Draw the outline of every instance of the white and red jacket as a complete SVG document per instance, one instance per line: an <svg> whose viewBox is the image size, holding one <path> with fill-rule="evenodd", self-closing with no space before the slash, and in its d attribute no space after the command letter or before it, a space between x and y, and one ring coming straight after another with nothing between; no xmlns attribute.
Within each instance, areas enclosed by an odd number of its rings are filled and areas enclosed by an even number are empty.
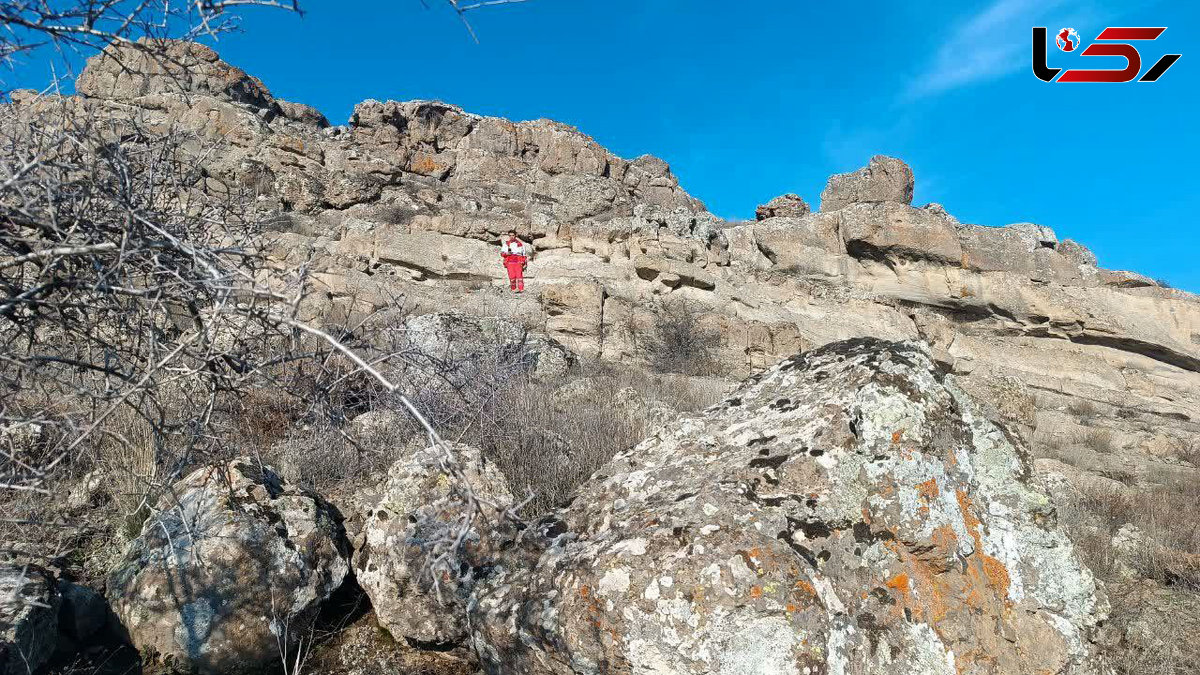
<svg viewBox="0 0 1200 675"><path fill-rule="evenodd" d="M519 239L510 239L502 243L501 254L502 258L507 262L511 256L518 257L522 263L527 260L532 251L532 247Z"/></svg>

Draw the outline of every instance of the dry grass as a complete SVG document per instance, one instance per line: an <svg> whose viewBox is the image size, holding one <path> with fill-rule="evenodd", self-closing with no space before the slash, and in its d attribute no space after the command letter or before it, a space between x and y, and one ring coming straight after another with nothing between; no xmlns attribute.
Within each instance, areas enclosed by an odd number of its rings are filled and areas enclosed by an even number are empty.
<svg viewBox="0 0 1200 675"><path fill-rule="evenodd" d="M1083 422L1089 421L1099 416L1100 412L1099 406L1094 402L1088 399L1080 398L1073 398L1068 406L1068 410Z"/></svg>
<svg viewBox="0 0 1200 675"><path fill-rule="evenodd" d="M1083 493L1079 499L1065 504L1059 509L1060 521L1086 564L1104 582L1112 606L1102 650L1118 675L1177 675L1196 672L1196 664L1200 662L1200 644L1194 638L1200 627L1200 486L1191 481L1178 480L1146 491L1096 491ZM1125 525L1133 525L1140 533L1130 551L1114 546L1113 536Z"/></svg>
<svg viewBox="0 0 1200 675"><path fill-rule="evenodd" d="M1172 445L1172 456L1195 467L1200 467L1200 440L1196 439L1177 439Z"/></svg>
<svg viewBox="0 0 1200 675"><path fill-rule="evenodd" d="M1180 480L1167 485L1138 492L1099 492L1085 493L1079 503L1073 505L1072 510L1064 509L1064 520L1069 524L1068 531L1076 535L1083 533L1081 550L1094 570L1103 577L1113 570L1112 535L1125 524L1132 524L1144 534L1144 545L1133 556L1132 563L1144 577L1200 591L1200 526L1200 486L1191 481Z"/></svg>
<svg viewBox="0 0 1200 675"><path fill-rule="evenodd" d="M1111 431L1100 429L1091 429L1083 434L1081 441L1084 446L1100 454L1110 454L1118 449L1113 433Z"/></svg>
<svg viewBox="0 0 1200 675"><path fill-rule="evenodd" d="M714 375L721 372L722 367L716 353L720 343L720 333L701 324L701 312L684 301L676 301L663 304L656 316L647 348L650 364L658 372L691 375Z"/></svg>
<svg viewBox="0 0 1200 675"><path fill-rule="evenodd" d="M589 368L553 382L518 381L496 394L497 405L487 410L465 434L499 465L516 496L535 495L526 512L530 516L567 504L575 489L617 453L647 438L664 419L704 408L719 401L727 386L721 380L670 375L655 376L609 368Z"/></svg>
<svg viewBox="0 0 1200 675"><path fill-rule="evenodd" d="M112 415L107 422L102 440L98 444L97 470L101 472L104 482L103 489L112 497L123 532L129 538L138 534L157 496L158 478L158 442L152 426L131 409L123 408Z"/></svg>

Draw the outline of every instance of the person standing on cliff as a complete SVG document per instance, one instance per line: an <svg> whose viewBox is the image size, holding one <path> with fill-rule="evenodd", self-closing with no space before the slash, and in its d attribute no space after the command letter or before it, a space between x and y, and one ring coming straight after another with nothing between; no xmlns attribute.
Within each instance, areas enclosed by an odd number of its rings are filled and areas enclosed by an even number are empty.
<svg viewBox="0 0 1200 675"><path fill-rule="evenodd" d="M510 290L520 293L524 291L524 280L523 275L532 251L531 246L520 239L515 230L510 230L502 242L500 254L502 262L507 271L510 282Z"/></svg>

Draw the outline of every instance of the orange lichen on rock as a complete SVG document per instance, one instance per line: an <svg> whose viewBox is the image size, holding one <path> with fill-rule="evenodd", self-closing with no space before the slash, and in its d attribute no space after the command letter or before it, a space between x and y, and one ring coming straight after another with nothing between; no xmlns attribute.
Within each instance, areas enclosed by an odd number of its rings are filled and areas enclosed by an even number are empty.
<svg viewBox="0 0 1200 675"><path fill-rule="evenodd" d="M956 490L957 499L964 522L968 530L979 544L980 538L978 527L982 522L971 512L972 501L963 489Z"/></svg>
<svg viewBox="0 0 1200 675"><path fill-rule="evenodd" d="M817 593L815 589L811 584L804 580L797 580L792 591L792 596L796 601L808 604L814 601L817 597Z"/></svg>
<svg viewBox="0 0 1200 675"><path fill-rule="evenodd" d="M1007 598L1009 586L1011 582L1010 575L1005 565L999 560L980 551L984 573L992 585L1001 595L1007 603L1011 601Z"/></svg>
<svg viewBox="0 0 1200 675"><path fill-rule="evenodd" d="M426 175L435 173L438 169L438 164L432 157L426 154L422 154L412 162L410 169L415 173Z"/></svg>
<svg viewBox="0 0 1200 675"><path fill-rule="evenodd" d="M902 428L893 432L892 437L892 444L899 444L903 436L905 429Z"/></svg>
<svg viewBox="0 0 1200 675"><path fill-rule="evenodd" d="M910 578L906 573L900 572L884 583L887 587L897 591L904 595L908 595L910 588Z"/></svg>
<svg viewBox="0 0 1200 675"><path fill-rule="evenodd" d="M940 491L936 478L932 478L927 481L921 483L917 485L917 489L919 496L927 502L931 502L939 495Z"/></svg>
<svg viewBox="0 0 1200 675"><path fill-rule="evenodd" d="M995 590L1000 598L1004 599L1006 603L1011 604L1007 596L1011 579L1009 572L1001 561L987 554L983 550L982 538L979 529L982 521L971 511L972 501L963 490L958 490L956 494L964 522L975 541L976 551L981 561L983 572L988 582Z"/></svg>

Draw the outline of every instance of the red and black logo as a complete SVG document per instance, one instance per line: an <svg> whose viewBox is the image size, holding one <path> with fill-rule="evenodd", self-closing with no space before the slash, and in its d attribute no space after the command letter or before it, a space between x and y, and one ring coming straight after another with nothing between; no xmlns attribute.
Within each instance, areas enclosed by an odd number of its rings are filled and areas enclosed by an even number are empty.
<svg viewBox="0 0 1200 675"><path fill-rule="evenodd" d="M1048 41L1046 27L1034 27L1032 65L1035 76L1044 81L1051 82L1062 72L1056 82L1106 82L1115 83L1130 82L1136 79L1140 82L1155 82L1180 58L1181 54L1167 54L1161 57L1138 79L1142 64L1141 56L1137 48L1125 41L1154 41L1165 31L1166 27L1107 27L1097 36L1096 41L1081 52L1081 56L1121 56L1127 60L1126 68L1120 69L1074 69L1050 68L1047 64ZM1081 42L1074 28L1065 28L1055 34L1056 45L1062 52L1076 52Z"/></svg>

